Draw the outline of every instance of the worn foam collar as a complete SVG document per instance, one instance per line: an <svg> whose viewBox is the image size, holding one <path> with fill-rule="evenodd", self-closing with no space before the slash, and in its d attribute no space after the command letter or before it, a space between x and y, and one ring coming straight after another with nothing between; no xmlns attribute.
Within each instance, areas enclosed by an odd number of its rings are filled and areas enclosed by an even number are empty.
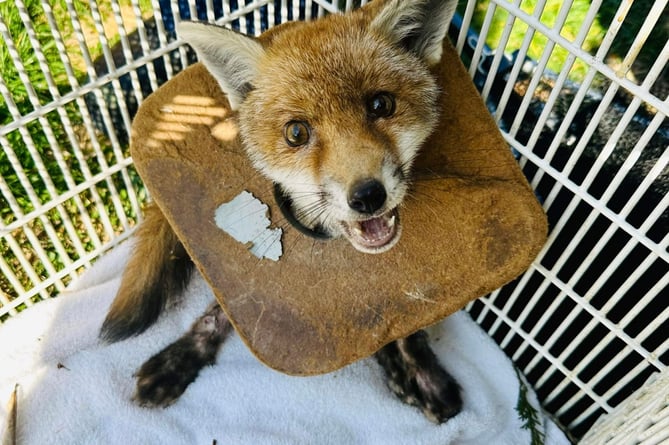
<svg viewBox="0 0 669 445"><path fill-rule="evenodd" d="M271 367L290 374L305 375L327 372L369 355L387 343L433 323L463 307L468 302L495 289L515 278L528 267L546 238L546 221L542 210L449 42L445 44L442 63L435 71L443 90L441 122L416 161L414 189L402 210L403 234L399 243L388 252L374 256L358 252L345 240L316 240L287 223L277 205L272 184L253 169L240 146L235 123L221 90L202 65L194 65L169 81L143 103L132 127L132 155L144 182L211 287L240 336L258 358ZM217 209L246 191L268 206L269 228L282 250L277 261L252 254L249 242L239 241L216 225Z"/></svg>

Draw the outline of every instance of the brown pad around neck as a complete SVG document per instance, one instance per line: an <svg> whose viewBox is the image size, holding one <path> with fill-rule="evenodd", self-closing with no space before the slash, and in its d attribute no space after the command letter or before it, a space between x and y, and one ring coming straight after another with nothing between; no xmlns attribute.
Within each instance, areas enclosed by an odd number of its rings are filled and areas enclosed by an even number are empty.
<svg viewBox="0 0 669 445"><path fill-rule="evenodd" d="M546 239L546 217L452 47L447 41L441 65L435 71L443 90L441 123L433 136L427 141L415 165L415 182L401 212L403 234L398 244L385 254L371 255L358 252L345 240L318 241L301 233L286 222L275 202L272 184L252 168L240 145L236 127L223 92L201 64L194 65L170 80L144 102L133 124L132 155L144 182L208 283L242 339L259 359L272 368L297 376L329 372L371 354L387 343L436 322L521 274L530 264ZM247 244L234 239L215 224L216 208L232 200L245 190L269 206L270 227L280 227L283 252L279 261L253 256Z"/></svg>

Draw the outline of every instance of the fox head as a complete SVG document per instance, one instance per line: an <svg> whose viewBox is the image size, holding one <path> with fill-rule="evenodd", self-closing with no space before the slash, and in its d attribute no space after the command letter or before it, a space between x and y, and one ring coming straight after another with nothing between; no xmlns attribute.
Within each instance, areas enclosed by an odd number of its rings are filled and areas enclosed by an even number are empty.
<svg viewBox="0 0 669 445"><path fill-rule="evenodd" d="M401 233L398 209L407 193L413 161L421 145L434 129L438 118L437 100L440 92L429 68L441 60L442 44L456 5L454 0L378 0L369 5L346 15L330 15L313 22L295 22L283 25L255 39L221 27L191 22L180 23L178 32L196 51L200 59L227 95L231 108L237 111L241 139L247 153L256 168L279 186L292 202L293 214L301 224L334 237L345 236L357 250L368 253L380 253L396 245Z"/></svg>

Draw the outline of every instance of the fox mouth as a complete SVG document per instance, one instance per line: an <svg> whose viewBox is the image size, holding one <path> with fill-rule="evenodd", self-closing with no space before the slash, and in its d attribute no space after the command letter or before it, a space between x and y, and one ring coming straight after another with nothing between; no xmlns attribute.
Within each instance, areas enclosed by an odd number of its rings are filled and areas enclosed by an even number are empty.
<svg viewBox="0 0 669 445"><path fill-rule="evenodd" d="M342 233L355 249L364 253L369 253L373 254L385 252L394 246L400 238L401 228L398 209L394 208L386 213L370 218L351 221L340 221L339 225ZM292 200L282 189L279 185L274 184L274 195L280 210L288 222L300 232L315 239L327 240L334 237L319 225L312 227L306 227L298 220L293 211Z"/></svg>
<svg viewBox="0 0 669 445"><path fill-rule="evenodd" d="M365 253L381 253L386 251L393 247L400 238L401 230L398 210L395 208L381 215L363 220L347 221L341 221L341 225L343 229L343 234L356 249Z"/></svg>

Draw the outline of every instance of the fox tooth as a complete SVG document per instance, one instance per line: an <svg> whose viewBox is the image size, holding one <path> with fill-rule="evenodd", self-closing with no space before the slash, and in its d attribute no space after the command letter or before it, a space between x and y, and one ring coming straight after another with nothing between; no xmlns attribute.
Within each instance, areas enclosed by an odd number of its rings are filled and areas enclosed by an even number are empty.
<svg viewBox="0 0 669 445"><path fill-rule="evenodd" d="M395 215L392 215L390 219L388 221L388 225L389 227L393 227L395 223Z"/></svg>

